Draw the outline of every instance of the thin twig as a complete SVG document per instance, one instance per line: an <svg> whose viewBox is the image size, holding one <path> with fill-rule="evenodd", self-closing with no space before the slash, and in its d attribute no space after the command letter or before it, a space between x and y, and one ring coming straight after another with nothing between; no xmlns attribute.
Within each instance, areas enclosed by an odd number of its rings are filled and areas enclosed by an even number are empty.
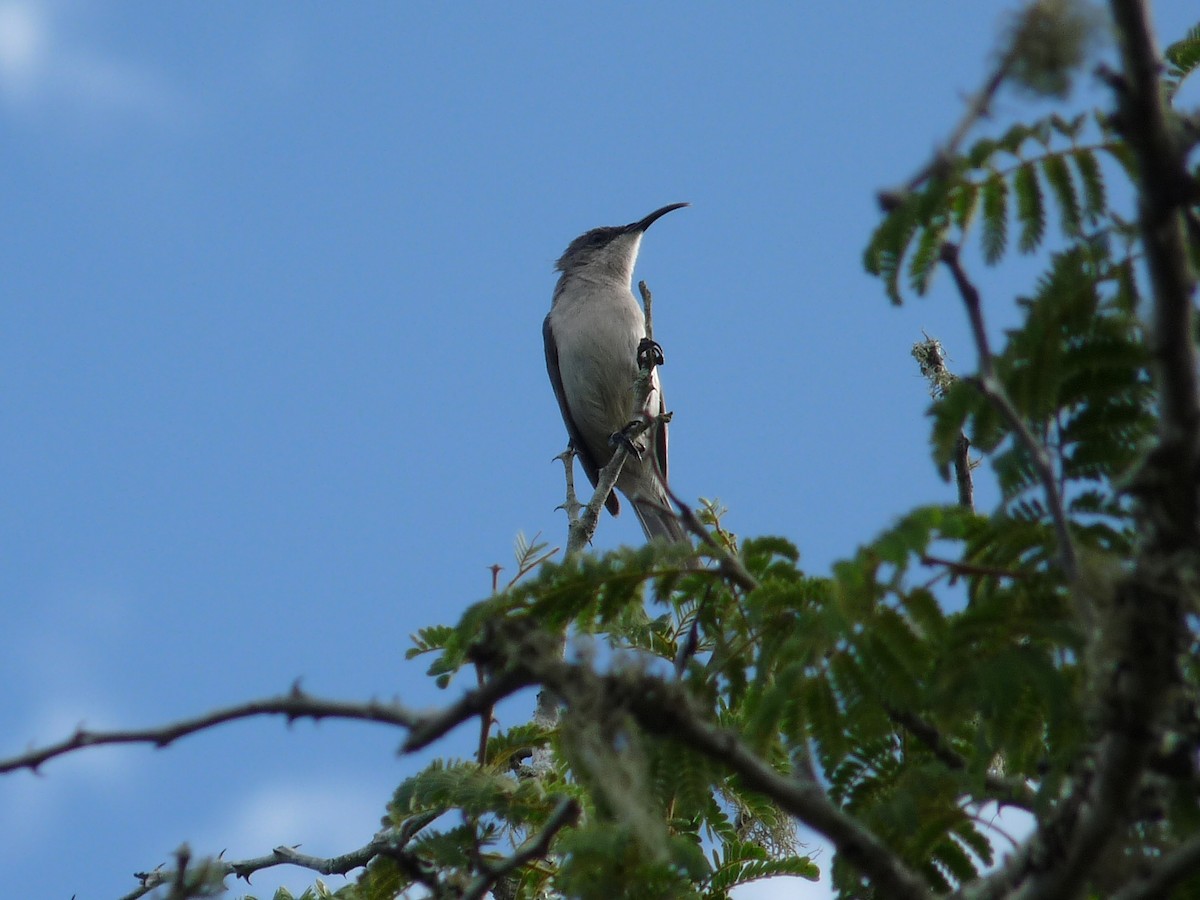
<svg viewBox="0 0 1200 900"><path fill-rule="evenodd" d="M653 327L653 316L652 309L653 297L645 280L641 280L638 284L639 292L641 296L643 303L645 326L645 335L647 339L654 340Z"/></svg>
<svg viewBox="0 0 1200 900"><path fill-rule="evenodd" d="M955 576L961 575L1018 579L1031 578L1031 573L1020 571L980 565L923 554L920 558L922 564L928 566L941 566L951 571L951 582Z"/></svg>
<svg viewBox="0 0 1200 900"><path fill-rule="evenodd" d="M184 737L232 721L260 716L283 715L289 722L306 718L317 720L328 718L369 721L407 728L412 728L422 721L422 717L397 703L384 703L377 701L358 703L317 698L304 693L296 684L288 694L232 706L163 726L153 728L103 731L79 727L71 736L53 744L0 760L0 774L22 769L36 771L48 760L92 746L126 744L150 744L160 749Z"/></svg>
<svg viewBox="0 0 1200 900"><path fill-rule="evenodd" d="M915 737L944 765L953 771L964 772L968 767L968 760L951 747L937 728L919 715L887 705L884 705L889 717ZM1028 811L1034 811L1035 794L1022 779L1008 779L986 774L984 778L984 785L990 795L987 799Z"/></svg>
<svg viewBox="0 0 1200 900"><path fill-rule="evenodd" d="M468 692L457 701L444 709L411 722L409 735L400 751L407 754L423 748L444 735L458 725L478 715L490 715L492 709L499 701L534 682L512 670L506 670L486 681L476 689Z"/></svg>
<svg viewBox="0 0 1200 900"><path fill-rule="evenodd" d="M988 116L995 96L1007 77L1016 55L1010 50L999 62L980 90L972 96L962 117L945 142L937 148L929 161L924 165L901 187L879 192L878 199L881 207L886 210L893 209L909 194L921 187L925 182L942 174L957 154L962 143L978 121Z"/></svg>
<svg viewBox="0 0 1200 900"><path fill-rule="evenodd" d="M222 879L231 875L248 881L255 872L283 865L294 865L324 875L344 875L367 864L377 856L386 855L399 861L404 857L402 865L408 874L428 887L436 888L436 873L425 863L403 849L413 836L437 818L441 812L426 812L412 816L396 827L383 830L362 847L337 856L325 858L299 853L296 847L282 846L263 856L237 861L226 861L213 857L202 861L206 867L217 869ZM191 862L190 855L184 855L182 847L176 854L176 868L134 873L141 883L135 890L123 896L120 900L135 900L168 883L179 884L185 881L184 871Z"/></svg>
<svg viewBox="0 0 1200 900"><path fill-rule="evenodd" d="M564 509L568 517L568 523L569 533L576 527L583 505L578 499L575 489L573 473L573 467L576 451L572 446L568 445L567 449L553 458L562 462L565 470L564 474L566 485L566 498L559 508Z"/></svg>
<svg viewBox="0 0 1200 900"><path fill-rule="evenodd" d="M686 530L695 536L706 546L712 550L722 574L732 583L748 592L758 587L758 582L745 568L740 559L719 543L703 525L688 504L682 500L665 482L663 486L669 498L678 510L678 518Z"/></svg>
<svg viewBox="0 0 1200 900"><path fill-rule="evenodd" d="M960 431L955 441L954 464L959 505L969 510L974 510L974 504L973 481L971 473L972 466L969 451L971 445L969 440L964 432Z"/></svg>
<svg viewBox="0 0 1200 900"><path fill-rule="evenodd" d="M1074 583L1079 575L1076 557L1062 498L1049 454L1012 403L997 376L983 318L981 298L977 289L968 278L959 261L957 245L947 242L942 247L940 258L950 271L966 307L979 357L979 388L1005 420L1033 463L1044 491L1058 540L1060 565L1068 583ZM1091 620L1091 614L1085 611L1085 618Z"/></svg>
<svg viewBox="0 0 1200 900"><path fill-rule="evenodd" d="M580 811L578 802L568 797L561 800L551 814L544 826L527 840L512 854L496 863L486 865L484 870L462 894L462 900L481 900L497 881L529 862L546 856L553 840L559 831L577 821Z"/></svg>
<svg viewBox="0 0 1200 900"><path fill-rule="evenodd" d="M629 445L646 431L659 425L658 420L647 418L646 405L653 386L653 372L656 364L651 354L645 354L639 361L639 370L633 386L633 404L629 422L624 431L628 441L617 445L608 463L600 470L592 498L582 510L577 520L570 521L565 557L569 559L590 544L595 532L603 506L614 488L629 454ZM646 325L646 337L652 341L652 296L644 281L638 283L643 297Z"/></svg>

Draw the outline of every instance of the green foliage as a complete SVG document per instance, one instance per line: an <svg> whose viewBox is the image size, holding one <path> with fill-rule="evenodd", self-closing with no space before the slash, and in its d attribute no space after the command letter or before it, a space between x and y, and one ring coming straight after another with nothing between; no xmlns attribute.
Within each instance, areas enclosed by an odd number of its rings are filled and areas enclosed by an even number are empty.
<svg viewBox="0 0 1200 900"><path fill-rule="evenodd" d="M1011 79L1019 87L1032 94L1065 97L1069 92L1076 72L1085 62L1092 48L1098 41L1102 26L1101 15L1085 0L1040 0L1024 4L1012 15L1005 54Z"/></svg>
<svg viewBox="0 0 1200 900"><path fill-rule="evenodd" d="M937 177L903 195L876 230L863 257L867 271L883 278L888 295L896 304L903 301L899 277L907 269L909 286L918 296L928 292L943 242L965 243L974 225L980 222L980 245L986 262L997 265L1009 249L1010 221L1017 225L1017 247L1025 255L1040 250L1047 236L1047 209L1052 198L1062 235L1072 240L1116 230L1118 223L1108 205L1101 161L1105 155L1125 164L1124 148L1118 138L1093 119L1079 116L1069 120L1053 115L1032 125L1015 124L998 138L980 138L960 157L944 162ZM1085 142L1085 133L1095 135Z"/></svg>
<svg viewBox="0 0 1200 900"><path fill-rule="evenodd" d="M558 638L567 641L573 690L557 723L493 729L479 761L434 761L398 787L388 809L387 825L407 838L402 853L377 858L339 898L389 900L425 881L460 887L543 831L567 800L579 814L549 836L543 852L513 868L506 897L725 899L737 885L776 875L816 878L817 867L798 845L794 821L775 800L747 787L723 757L636 713L653 687L668 725L691 715L784 776L824 787L830 802L877 838L938 894L954 893L995 863L995 832L980 814L1006 803L1043 815L1057 810L1098 728L1088 700L1114 671L1095 662L1096 639L1083 608L1114 603L1114 581L1130 568L1139 540L1125 486L1152 442L1160 414L1140 306L1140 238L1110 201L1107 181L1130 172L1129 150L1100 113L1068 119L1055 115L977 140L894 200L867 247L864 262L896 303L902 288L926 294L947 240L962 245L977 229L984 261L996 265L1013 249L1038 257L1044 271L1018 301L1021 320L994 349L988 394L977 377L947 378L930 410L934 464L947 476L960 434L989 459L1002 498L986 515L956 506L928 505L911 510L824 575L804 572L796 545L779 536L739 540L722 526L720 504L704 502L699 518L710 531L709 566L696 569L689 549L653 544L555 562L537 541L517 541L518 577L469 609L457 625L421 629L408 656L430 655L429 674L445 687L464 666L491 677L538 653L560 665ZM1174 783L1150 783L1124 835L1114 840L1087 890L1094 897L1200 830L1194 781ZM1087 42L1080 5L1054 1L1027 12L1010 37L1013 63L1027 87L1057 93L1070 66L1048 56L1083 52L1054 45L1064 28ZM1081 574L1068 585L1042 463L1060 497ZM1200 65L1200 29L1167 51L1166 90ZM884 897L840 854L830 872L843 898ZM1192 688L1200 678L1200 640L1195 640L1186 676ZM1200 739L1175 734L1189 767ZM1194 697L1178 700L1194 721Z"/></svg>
<svg viewBox="0 0 1200 900"><path fill-rule="evenodd" d="M1190 29L1184 38L1172 44L1165 50L1166 68L1164 83L1168 100L1173 98L1184 80L1200 66L1200 24Z"/></svg>
<svg viewBox="0 0 1200 900"><path fill-rule="evenodd" d="M1128 503L1120 499L1116 487L1146 450L1156 427L1155 399L1149 370L1150 356L1140 322L1128 295L1134 284L1129 256L1115 259L1102 241L1080 241L1067 250L1050 256L1050 269L1038 282L1034 296L1021 300L1026 322L996 358L995 367L1000 382L1013 405L1052 454L1057 481L1064 486L1071 512L1078 514L1078 540L1111 553L1129 549L1131 539ZM1048 514L1037 499L1041 489L1033 459L991 402L969 380L959 380L932 409L934 457L945 477L960 433L965 430L976 450L992 453L1006 511L1031 515L1035 520L1048 521Z"/></svg>

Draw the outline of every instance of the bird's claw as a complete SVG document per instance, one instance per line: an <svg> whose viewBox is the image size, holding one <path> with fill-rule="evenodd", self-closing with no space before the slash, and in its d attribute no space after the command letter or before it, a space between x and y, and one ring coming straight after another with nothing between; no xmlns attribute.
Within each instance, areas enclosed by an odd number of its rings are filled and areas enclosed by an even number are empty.
<svg viewBox="0 0 1200 900"><path fill-rule="evenodd" d="M609 441L614 447L623 446L632 457L641 460L642 448L629 436L628 432L631 427L640 427L640 423L636 422L631 422L623 429L610 435Z"/></svg>
<svg viewBox="0 0 1200 900"><path fill-rule="evenodd" d="M649 338L642 338L637 349L637 361L640 368L648 368L663 365L665 360L661 346L655 341Z"/></svg>

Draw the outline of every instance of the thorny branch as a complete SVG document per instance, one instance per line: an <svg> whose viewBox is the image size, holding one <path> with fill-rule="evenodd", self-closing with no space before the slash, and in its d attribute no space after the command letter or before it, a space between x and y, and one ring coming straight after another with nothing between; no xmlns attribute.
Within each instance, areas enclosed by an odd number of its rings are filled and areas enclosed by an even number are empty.
<svg viewBox="0 0 1200 900"><path fill-rule="evenodd" d="M495 674L447 708L431 714L416 714L397 703L335 701L307 695L296 685L285 695L240 704L156 728L105 731L78 729L71 737L0 761L0 774L25 769L36 771L48 760L94 746L142 743L164 748L178 739L234 721L259 716L284 715L288 720L329 718L379 722L409 729L409 736L401 752L416 751L472 717L489 714L495 703L531 683L529 673L509 668ZM335 857L321 858L299 853L295 847L280 847L265 856L239 861L207 860L193 861L187 847L179 849L175 868L136 873L141 885L122 900L135 900L160 887L171 885L171 896L185 897L199 896L200 885L232 875L248 879L256 871L288 863L324 874L344 874L383 854L396 860L410 877L441 895L436 871L418 857L403 850L415 834L439 815L423 813L380 833L361 848ZM578 809L571 800L569 810L561 804L540 834L485 872L484 892L497 880L546 851L555 832L572 823Z"/></svg>
<svg viewBox="0 0 1200 900"><path fill-rule="evenodd" d="M200 863L201 871L188 876L187 869L191 863L190 852L183 848L176 852L176 868L169 870L159 869L134 874L141 883L135 890L123 896L120 900L135 900L166 884L198 887L207 880L221 881L231 875L249 882L254 873L280 865L293 865L324 875L344 875L367 864L377 856L386 856L397 861L414 880L432 888L437 886L436 873L417 856L405 850L406 845L421 830L437 818L439 813L421 813L406 820L398 826L381 831L364 846L344 854L328 858L318 857L298 852L297 847L280 846L264 856L236 861L209 858ZM202 896L194 890L180 896Z"/></svg>
<svg viewBox="0 0 1200 900"><path fill-rule="evenodd" d="M287 694L232 706L156 728L102 731L79 727L71 736L53 744L0 760L0 775L24 768L35 772L48 760L92 746L126 744L150 744L160 749L184 737L228 722L260 716L283 715L290 722L304 718L319 720L323 718L361 720L412 728L422 721L421 717L397 703L384 703L377 701L358 703L317 698L302 692L297 682Z"/></svg>
<svg viewBox="0 0 1200 900"><path fill-rule="evenodd" d="M629 453L631 443L647 431L658 426L660 422L647 416L646 407L653 384L652 377L656 363L651 355L645 354L639 360L639 371L633 386L632 412L624 434L630 440L618 444L609 462L600 470L592 499L582 509L577 519L570 520L568 531L568 542L565 555L568 559L583 550L592 540L605 502L615 486ZM652 295L643 280L639 285L644 307L647 339L653 340L652 321ZM566 507L570 519L571 497L569 493Z"/></svg>
<svg viewBox="0 0 1200 900"><path fill-rule="evenodd" d="M554 838L563 828L574 824L578 819L581 810L577 801L569 797L561 800L543 827L517 848L515 852L497 863L488 865L462 895L462 900L481 900L494 884L527 863L546 856Z"/></svg>

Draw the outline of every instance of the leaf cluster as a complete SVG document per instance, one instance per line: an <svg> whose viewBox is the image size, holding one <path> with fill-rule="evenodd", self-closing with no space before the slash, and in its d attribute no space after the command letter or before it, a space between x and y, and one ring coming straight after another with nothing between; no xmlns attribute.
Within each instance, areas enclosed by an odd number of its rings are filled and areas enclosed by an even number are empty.
<svg viewBox="0 0 1200 900"><path fill-rule="evenodd" d="M1061 233L1069 239L1098 234L1130 235L1130 226L1109 208L1104 163L1106 157L1126 168L1130 163L1127 147L1101 117L1078 116L1068 120L1055 114L1032 124L1015 123L999 137L978 139L963 155L944 161L926 183L896 199L895 205L874 232L863 257L867 271L882 278L888 295L897 305L903 301L901 277L906 274L908 288L920 296L928 291L945 242L963 245L977 231L983 257L990 266L1002 261L1014 241L1019 252L1029 255L1041 248L1047 237L1048 209L1053 203Z"/></svg>
<svg viewBox="0 0 1200 900"><path fill-rule="evenodd" d="M383 855L337 897L364 900L459 889L500 866L545 829L564 800L577 806L578 818L548 836L545 852L504 870L503 897L727 898L738 885L775 875L818 876L780 799L751 789L720 756L634 715L635 695L660 685L664 719L691 715L796 784L820 787L833 808L856 821L937 895L963 889L996 863L998 834L984 815L1011 806L1046 819L1088 772L1082 762L1098 731L1095 697L1117 675L1091 622L1108 607L1141 542L1127 485L1159 427L1160 410L1140 308L1142 239L1109 198L1111 181L1131 177L1129 149L1107 115L1098 114L1017 124L940 162L929 178L897 198L872 237L863 259L893 301L928 291L945 246L977 240L984 263L997 264L1012 250L1041 256L1043 272L1019 303L1021 321L991 355L991 394L973 377L946 378L931 408L933 460L947 474L960 433L989 458L1002 498L986 516L955 505L915 508L822 576L803 571L797 546L780 537L738 539L722 526L719 504L706 505L709 568L694 568L690 550L657 544L552 562L537 543L519 542L519 578L470 608L458 623L418 631L408 655L429 657L429 674L445 688L464 667L494 679L524 653L561 666L563 645L573 681L557 722L520 725L489 733L479 760L434 762L399 786L388 809L387 828L416 830L403 854ZM1087 888L1101 897L1200 829L1196 779L1149 780ZM1200 749L1200 665L1181 663L1190 693L1178 699L1180 724L1158 762L1193 771ZM1163 90L1170 92L1200 64L1200 29L1168 50ZM833 883L843 898L883 898L876 887L840 852L832 864ZM1080 556L1078 575L1064 573L1059 535L1064 529ZM1048 491L1062 496L1064 524L1049 507ZM516 644L511 634L547 636L541 644ZM544 769L528 764L535 751L551 761ZM1049 486L1035 450L1050 461Z"/></svg>

